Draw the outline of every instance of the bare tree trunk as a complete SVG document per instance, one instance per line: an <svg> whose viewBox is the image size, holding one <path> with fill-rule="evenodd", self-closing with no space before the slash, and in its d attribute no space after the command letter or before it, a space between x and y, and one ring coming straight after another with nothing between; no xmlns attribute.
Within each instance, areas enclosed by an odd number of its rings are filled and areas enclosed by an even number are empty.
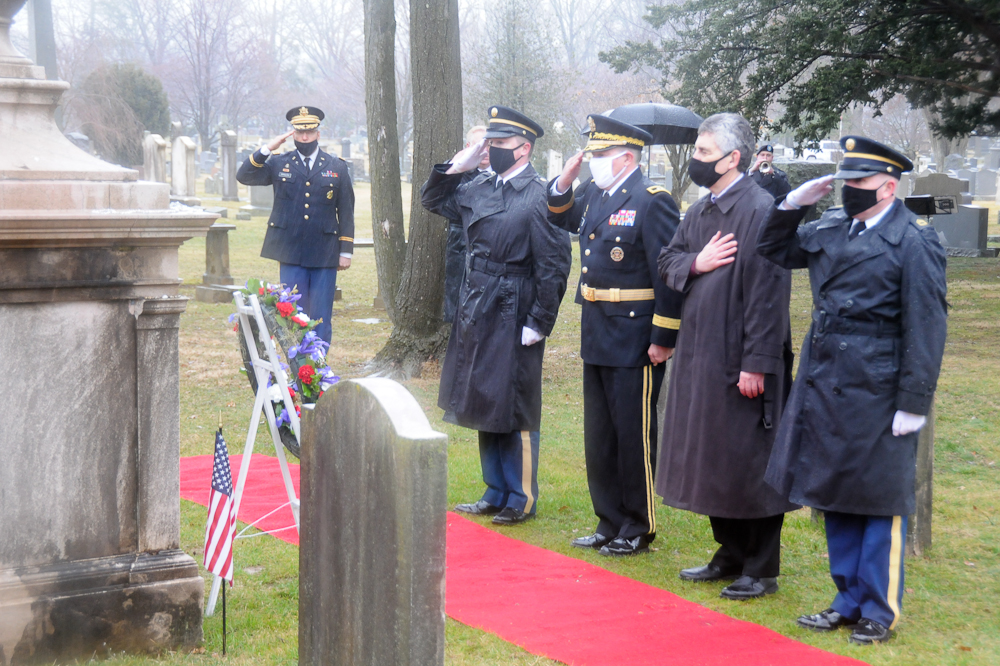
<svg viewBox="0 0 1000 666"><path fill-rule="evenodd" d="M395 33L394 0L364 0L366 111L368 127L373 237L379 288L390 320L396 322L397 311L394 297L398 290L402 274L405 249L399 161L399 149L396 128L396 100L394 55Z"/></svg>
<svg viewBox="0 0 1000 666"><path fill-rule="evenodd" d="M408 241L404 273L395 299L396 313L392 335L373 363L379 371L408 376L419 375L423 362L440 355L447 342L449 329L441 324L444 283L444 265L447 225L445 220L426 211L420 203L420 188L433 165L448 160L462 145L462 92L458 0L410 0L410 46L414 123L413 188Z"/></svg>
<svg viewBox="0 0 1000 666"><path fill-rule="evenodd" d="M935 133L933 128L936 121L940 121L940 117L931 110L924 108L922 111L930 129L931 135L931 142L937 167L936 172L944 173L944 163L947 156L953 154L960 154L964 159L968 146L968 137L953 139L948 139L940 136Z"/></svg>
<svg viewBox="0 0 1000 666"><path fill-rule="evenodd" d="M673 176L671 196L679 208L682 202L682 198L692 182L689 176L687 167L693 154L694 145L666 145L665 148L671 165L673 170Z"/></svg>

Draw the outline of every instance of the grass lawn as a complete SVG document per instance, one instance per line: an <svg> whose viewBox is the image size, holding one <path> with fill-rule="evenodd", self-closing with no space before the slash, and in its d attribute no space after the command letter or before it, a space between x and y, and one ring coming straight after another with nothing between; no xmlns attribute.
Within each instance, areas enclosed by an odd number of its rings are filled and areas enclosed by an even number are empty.
<svg viewBox="0 0 1000 666"><path fill-rule="evenodd" d="M896 640L868 649L847 645L847 633L815 634L795 627L796 616L826 609L833 595L822 527L810 520L808 509L789 514L784 527L781 591L765 600L739 603L718 598L721 584L693 585L678 580L678 569L704 563L715 549L707 518L660 506L656 517L660 528L651 555L615 561L569 547L571 537L591 532L595 524L586 484L582 442L581 362L579 356L579 309L571 300L578 276L576 264L557 325L546 349L541 460L539 469L540 505L538 519L504 533L670 591L733 617L759 623L799 641L879 665L944 664L953 665L1000 664L1000 502L998 489L1000 370L1000 261L989 259L953 259L949 261L949 336L937 400L934 545L927 557L907 561L903 617ZM221 411L231 452L241 451L253 398L240 368L237 341L226 319L233 307L194 302L194 287L204 273L204 240L196 238L180 247L183 293L192 298L181 321L181 455L211 454L214 429ZM239 542L236 551L236 584L229 595L229 664L297 664L297 549L268 536ZM336 304L330 364L343 378L357 377L390 334L390 326L371 304L377 292L373 249L357 249L351 269L339 275L345 298ZM478 499L482 489L474 432L444 424L435 403L440 368L428 363L421 377L407 382L434 427L449 435L449 503ZM448 664L554 664L493 636L448 620L446 659ZM266 220L235 221L237 229L230 233L231 269L238 282L252 276L277 280L277 264L258 258ZM110 663L143 665L217 662L221 652L221 615L206 619L204 652L155 658L117 657ZM182 547L200 561L206 509L182 501ZM807 327L810 303L805 272L795 274L792 304L793 332L797 348ZM356 238L371 236L368 185L356 184L358 204ZM271 444L259 436L257 452L267 453ZM381 318L377 325L355 321L365 318ZM223 205L205 197L205 205ZM609 663L628 657L617 654Z"/></svg>

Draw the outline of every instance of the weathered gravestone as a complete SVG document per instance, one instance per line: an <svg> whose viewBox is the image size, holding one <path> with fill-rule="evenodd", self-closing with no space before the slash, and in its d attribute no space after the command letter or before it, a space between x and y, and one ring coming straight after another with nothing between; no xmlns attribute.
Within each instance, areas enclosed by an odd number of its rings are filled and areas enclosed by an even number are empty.
<svg viewBox="0 0 1000 666"><path fill-rule="evenodd" d="M343 381L327 391L303 423L299 584L299 666L352 666L357 665L428 666L444 664L444 602L447 480L447 436L432 430L420 406L409 392L393 380L375 378Z"/></svg>
<svg viewBox="0 0 1000 666"><path fill-rule="evenodd" d="M203 276L203 284L196 286L195 299L202 302L219 303L231 302L233 298L232 290L226 287L235 283L230 271L228 232L236 229L236 226L217 222L209 227L206 239L206 270Z"/></svg>
<svg viewBox="0 0 1000 666"><path fill-rule="evenodd" d="M204 234L214 216L191 210L171 211L167 185L138 179L135 171L108 164L72 145L52 120L67 83L47 80L44 71L16 52L9 41L9 25L25 0L0 0L0 169L0 356L5 377L21 379L0 383L0 401L9 415L0 431L0 599L0 663L22 665L87 662L116 653L191 650L200 643L204 583L194 559L180 549L178 326L187 301L178 295L178 246L189 237Z"/></svg>
<svg viewBox="0 0 1000 666"><path fill-rule="evenodd" d="M345 160L349 160L351 157L351 142L349 138L344 138L341 142L341 157Z"/></svg>
<svg viewBox="0 0 1000 666"><path fill-rule="evenodd" d="M199 203L196 199L196 164L195 159L196 145L190 137L181 136L174 139L172 150L171 167L171 196L178 200L195 205Z"/></svg>
<svg viewBox="0 0 1000 666"><path fill-rule="evenodd" d="M936 173L930 173L914 179L912 193L914 195L955 196L958 198L964 193L968 191L967 184L957 179L944 174Z"/></svg>
<svg viewBox="0 0 1000 666"><path fill-rule="evenodd" d="M563 157L561 152L553 150L549 150L547 154L547 181L557 177L562 173L563 167Z"/></svg>
<svg viewBox="0 0 1000 666"><path fill-rule="evenodd" d="M210 151L202 151L199 156L198 163L198 173L204 173L211 174L212 171L218 159L218 155L214 152Z"/></svg>
<svg viewBox="0 0 1000 666"><path fill-rule="evenodd" d="M164 183L168 182L166 165L167 161L167 142L158 134L149 134L143 138L143 150L144 180Z"/></svg>
<svg viewBox="0 0 1000 666"><path fill-rule="evenodd" d="M937 215L933 217L932 222L935 229L942 238L942 242L949 256L986 257L996 257L996 250L987 246L987 234L989 209L975 206L959 205L955 213L950 215Z"/></svg>
<svg viewBox="0 0 1000 666"><path fill-rule="evenodd" d="M236 154L237 134L231 130L226 130L222 132L220 141L222 165L221 171L222 181L222 201L239 201L236 175L239 165Z"/></svg>
<svg viewBox="0 0 1000 666"><path fill-rule="evenodd" d="M240 214L244 215L248 214L253 217L264 216L269 216L272 210L274 198L273 191L273 186L248 186L250 197L250 205L240 206Z"/></svg>
<svg viewBox="0 0 1000 666"><path fill-rule="evenodd" d="M992 169L1000 169L1000 147L992 147L985 157L985 162L984 167Z"/></svg>
<svg viewBox="0 0 1000 666"><path fill-rule="evenodd" d="M974 168L963 168L957 170L956 173L958 179L968 181L968 192L974 196L977 194L977 177L979 173L979 170Z"/></svg>
<svg viewBox="0 0 1000 666"><path fill-rule="evenodd" d="M947 156L944 161L943 168L944 171L956 171L964 167L966 162L963 156L954 153Z"/></svg>
<svg viewBox="0 0 1000 666"><path fill-rule="evenodd" d="M998 170L986 168L981 169L977 177L977 188L976 197L980 199L987 199L992 200L996 197L997 191L997 180Z"/></svg>

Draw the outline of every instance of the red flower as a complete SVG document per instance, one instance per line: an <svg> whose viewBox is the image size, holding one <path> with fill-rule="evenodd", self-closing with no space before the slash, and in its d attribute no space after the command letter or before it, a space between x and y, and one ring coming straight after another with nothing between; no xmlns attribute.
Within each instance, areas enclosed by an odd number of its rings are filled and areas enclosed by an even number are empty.
<svg viewBox="0 0 1000 666"><path fill-rule="evenodd" d="M287 302L279 302L276 304L276 308L280 315L287 318L295 312L295 308L294 304Z"/></svg>
<svg viewBox="0 0 1000 666"><path fill-rule="evenodd" d="M298 378L306 384L311 384L313 380L315 375L315 371L313 367L309 365L306 365L299 368L298 373Z"/></svg>
<svg viewBox="0 0 1000 666"><path fill-rule="evenodd" d="M297 414L297 415L301 417L301 410L300 406L296 405L295 407Z"/></svg>
<svg viewBox="0 0 1000 666"><path fill-rule="evenodd" d="M234 332L238 332L239 328L239 324L235 324L237 325L234 325L233 330Z"/></svg>
<svg viewBox="0 0 1000 666"><path fill-rule="evenodd" d="M259 295L264 295L265 293L265 289L264 287L260 287L259 290Z"/></svg>
<svg viewBox="0 0 1000 666"><path fill-rule="evenodd" d="M289 385L288 388L288 389L290 396L294 398L295 394L295 390L293 386Z"/></svg>

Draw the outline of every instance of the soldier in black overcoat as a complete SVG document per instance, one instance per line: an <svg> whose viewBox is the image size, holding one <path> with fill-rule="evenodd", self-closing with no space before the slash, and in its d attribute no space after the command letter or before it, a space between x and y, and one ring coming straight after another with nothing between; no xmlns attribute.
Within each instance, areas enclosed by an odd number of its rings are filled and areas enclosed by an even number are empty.
<svg viewBox="0 0 1000 666"><path fill-rule="evenodd" d="M435 165L422 190L422 204L430 211L449 219L462 219L467 250L465 275L443 365L438 400L447 421L478 430L483 475L487 488L480 501L456 505L456 510L477 515L494 515L493 523L504 525L518 524L536 515L538 494L537 477L541 400L541 376L545 337L551 333L566 286L571 259L568 233L548 225L545 185L529 162L535 140L544 133L540 125L513 109L499 105L488 108L489 123L484 142L460 151L450 163ZM462 175L478 167L486 150L494 173L481 173L468 182Z"/></svg>
<svg viewBox="0 0 1000 666"><path fill-rule="evenodd" d="M777 592L780 569L780 539L784 513L797 508L764 482L764 476L791 376L791 339L789 321L790 273L757 255L754 248L759 229L769 214L774 200L744 174L755 144L748 121L735 114L716 114L702 123L688 170L694 183L711 191L690 207L670 244L660 255L659 270L667 285L684 293L682 325L673 362L656 484L665 504L708 516L718 548L708 564L681 570L680 578L698 583L736 578L720 592L723 597L740 601Z"/></svg>
<svg viewBox="0 0 1000 666"><path fill-rule="evenodd" d="M237 180L246 185L261 186L274 185L274 200L261 253L262 257L279 261L280 281L289 287L295 286L302 297L297 304L312 318L322 320L315 333L328 343L332 335L331 322L337 271L350 268L354 241L354 193L347 165L343 159L329 154L319 148L319 126L325 115L319 108L303 106L290 109L286 115L294 129L252 153L237 170ZM293 137L297 150L279 155L272 155L289 137Z"/></svg>
<svg viewBox="0 0 1000 666"><path fill-rule="evenodd" d="M831 573L838 592L829 609L797 619L801 626L825 632L852 625L851 642L866 644L889 640L899 620L904 588L903 561L907 515L914 513L917 437L930 409L940 370L946 334L946 258L935 231L895 197L901 173L912 170L911 160L893 149L861 136L842 137L844 159L837 174L804 183L776 205L759 236L756 251L784 268L808 268L813 296L813 323L803 343L799 369L769 463L766 480L786 498L824 511ZM809 207L832 190L833 179L843 179L843 208L829 208L819 220L799 226Z"/></svg>
<svg viewBox="0 0 1000 666"><path fill-rule="evenodd" d="M658 277L656 261L661 248L669 243L679 223L679 209L667 190L646 178L638 167L642 150L653 138L641 129L601 115L590 115L586 148L568 161L563 173L549 185L549 222L580 235L581 275L576 300L581 306L581 356L584 362L584 442L588 484L598 524L593 534L572 540L573 546L598 549L601 554L617 556L647 552L656 535L653 478L656 462L657 402L667 360L671 357L680 325L681 295L666 286ZM590 168L593 178L584 186L584 195L574 197L572 183L577 179L585 153L591 153Z"/></svg>

